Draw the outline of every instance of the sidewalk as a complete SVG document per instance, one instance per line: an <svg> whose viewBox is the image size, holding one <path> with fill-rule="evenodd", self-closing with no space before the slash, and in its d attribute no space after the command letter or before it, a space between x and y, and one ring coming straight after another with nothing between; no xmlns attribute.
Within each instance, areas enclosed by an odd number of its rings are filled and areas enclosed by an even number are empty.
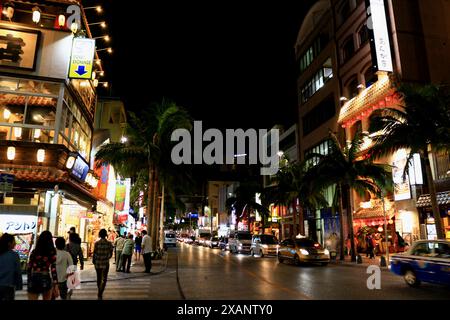
<svg viewBox="0 0 450 320"><path fill-rule="evenodd" d="M162 273L166 270L168 257L168 253L166 251L164 255L161 260L152 260L152 266L151 273L144 273L145 269L142 256L141 257L140 261L137 262L133 261L130 269L130 273L120 272L116 272L116 266L113 259L110 260L110 267L108 275L108 281L122 280L143 277L147 277L158 274ZM80 271L81 282L84 283L92 282L96 282L96 272L93 264L91 259L84 262L84 270ZM27 282L27 275L26 273L22 275L23 281L23 285L26 286Z"/></svg>
<svg viewBox="0 0 450 320"><path fill-rule="evenodd" d="M361 253L360 255L362 259L362 263L352 262L350 256L345 256L345 260L341 261L337 255L336 260L331 260L331 264L337 265L348 266L358 266L366 268L371 265L376 265L382 268L382 270L389 270L389 268L387 267L381 267L380 264L381 256L375 256L375 258L371 259L368 257L366 257L365 253ZM389 266L389 262L387 265Z"/></svg>

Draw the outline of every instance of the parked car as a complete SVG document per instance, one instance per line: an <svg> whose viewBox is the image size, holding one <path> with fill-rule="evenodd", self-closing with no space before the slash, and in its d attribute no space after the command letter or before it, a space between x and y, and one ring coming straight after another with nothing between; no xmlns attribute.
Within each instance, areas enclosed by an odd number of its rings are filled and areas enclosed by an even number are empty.
<svg viewBox="0 0 450 320"><path fill-rule="evenodd" d="M229 238L227 237L221 237L219 243L219 248L222 250L229 250Z"/></svg>
<svg viewBox="0 0 450 320"><path fill-rule="evenodd" d="M287 239L282 241L278 250L278 259L280 263L285 260L289 260L293 261L297 265L304 263L319 263L323 265L327 265L330 261L330 252L322 247L319 243L313 240L305 238L300 239L295 239L297 240Z"/></svg>
<svg viewBox="0 0 450 320"><path fill-rule="evenodd" d="M239 253L245 252L246 253L250 253L251 246L252 240L252 233L243 231L239 231L234 234L234 237L230 237L229 242L229 244L230 252Z"/></svg>
<svg viewBox="0 0 450 320"><path fill-rule="evenodd" d="M198 244L204 246L206 246L206 242L211 238L211 234L209 233L203 233L199 234L198 240Z"/></svg>
<svg viewBox="0 0 450 320"><path fill-rule="evenodd" d="M164 234L164 246L167 247L171 246L176 247L177 243L176 233L172 231L165 231Z"/></svg>
<svg viewBox="0 0 450 320"><path fill-rule="evenodd" d="M213 248L219 248L219 238L216 236L212 237L211 237L209 241L208 239L207 245L208 247Z"/></svg>
<svg viewBox="0 0 450 320"><path fill-rule="evenodd" d="M437 283L437 284L450 285L450 241L442 240L419 240L412 245L407 252L399 254L393 254L391 257L391 272L398 275L403 276L405 281L409 286L416 287L422 282Z"/></svg>
<svg viewBox="0 0 450 320"><path fill-rule="evenodd" d="M279 243L278 239L274 236L272 235L262 234L260 235L254 235L252 239L251 250L251 255L253 256L257 255L258 256L263 257L266 255L274 255L276 256L278 252Z"/></svg>

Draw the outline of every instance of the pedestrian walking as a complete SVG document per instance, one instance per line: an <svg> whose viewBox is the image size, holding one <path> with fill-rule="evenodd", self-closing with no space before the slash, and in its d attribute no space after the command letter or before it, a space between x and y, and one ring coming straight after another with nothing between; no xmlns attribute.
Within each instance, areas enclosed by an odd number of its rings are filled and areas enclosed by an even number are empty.
<svg viewBox="0 0 450 320"><path fill-rule="evenodd" d="M122 253L125 240L123 236L121 235L119 235L119 236L115 241L114 245L115 249L115 258L116 270L117 272L122 271Z"/></svg>
<svg viewBox="0 0 450 320"><path fill-rule="evenodd" d="M142 241L142 237L140 233L138 232L136 237L135 240L135 261L140 261L141 252L142 248L141 249Z"/></svg>
<svg viewBox="0 0 450 320"><path fill-rule="evenodd" d="M101 239L96 242L94 246L93 259L93 264L94 264L97 276L98 297L99 301L103 299L103 293L105 289L108 274L109 270L109 261L112 256L113 250L113 244L106 239L107 235L107 231L104 229L99 230L99 236Z"/></svg>
<svg viewBox="0 0 450 320"><path fill-rule="evenodd" d="M127 239L124 242L122 253L122 272L130 273L130 269L134 245L133 236L130 232Z"/></svg>
<svg viewBox="0 0 450 320"><path fill-rule="evenodd" d="M150 273L152 266L151 257L152 249L151 240L150 236L147 235L147 231L143 230L142 233L144 235L142 239L142 253L145 266L145 271L146 273Z"/></svg>
<svg viewBox="0 0 450 320"><path fill-rule="evenodd" d="M369 234L368 233L365 240L366 242L366 257L370 257L368 258L373 259L374 257L374 250L373 239L371 235Z"/></svg>
<svg viewBox="0 0 450 320"><path fill-rule="evenodd" d="M58 278L58 284L60 296L62 300L66 300L68 296L67 277L67 268L74 264L71 254L65 250L66 245L64 237L58 237L55 241L57 257L56 260L56 270Z"/></svg>
<svg viewBox="0 0 450 320"><path fill-rule="evenodd" d="M15 299L15 290L22 290L23 283L22 282L22 278L19 255L13 250L16 244L15 237L10 234L6 233L1 236L0 241L0 301L10 301Z"/></svg>
<svg viewBox="0 0 450 320"><path fill-rule="evenodd" d="M59 296L58 278L56 268L56 262L57 258L56 254L56 250L53 243L53 238L51 232L47 231L43 231L38 238L35 249L31 252L27 270L28 279L27 283L29 300L37 300L41 294L44 300L50 300L52 296L57 297Z"/></svg>
<svg viewBox="0 0 450 320"><path fill-rule="evenodd" d="M73 263L76 267L80 262L80 270L84 270L84 260L83 253L80 243L81 245L81 239L78 235L77 233L70 233L69 236L69 241L67 245L66 246L66 251L67 251L71 254L73 261Z"/></svg>

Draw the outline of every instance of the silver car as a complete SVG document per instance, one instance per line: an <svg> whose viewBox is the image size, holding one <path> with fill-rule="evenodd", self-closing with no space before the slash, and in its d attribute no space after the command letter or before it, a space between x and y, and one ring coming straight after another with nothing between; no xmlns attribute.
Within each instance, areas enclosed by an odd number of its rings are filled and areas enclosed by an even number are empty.
<svg viewBox="0 0 450 320"><path fill-rule="evenodd" d="M258 256L263 257L266 255L271 255L276 256L278 252L279 244L278 240L275 236L271 235L262 234L260 235L254 235L252 239L251 250L251 255L254 256Z"/></svg>

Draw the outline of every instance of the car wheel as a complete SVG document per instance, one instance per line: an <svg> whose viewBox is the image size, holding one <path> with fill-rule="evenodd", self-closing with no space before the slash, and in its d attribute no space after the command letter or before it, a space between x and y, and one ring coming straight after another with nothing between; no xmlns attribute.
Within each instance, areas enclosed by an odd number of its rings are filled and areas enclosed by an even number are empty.
<svg viewBox="0 0 450 320"><path fill-rule="evenodd" d="M409 269L408 271L407 269L404 275L404 279L407 284L412 287L417 287L420 283L420 282L417 278L415 273L413 270Z"/></svg>
<svg viewBox="0 0 450 320"><path fill-rule="evenodd" d="M261 258L265 256L264 255L263 250L260 250L260 256Z"/></svg>
<svg viewBox="0 0 450 320"><path fill-rule="evenodd" d="M282 255L278 254L278 259L279 263L281 263L285 260L280 256Z"/></svg>
<svg viewBox="0 0 450 320"><path fill-rule="evenodd" d="M300 261L298 255L295 255L294 258L294 263L297 267L298 266L300 265Z"/></svg>

